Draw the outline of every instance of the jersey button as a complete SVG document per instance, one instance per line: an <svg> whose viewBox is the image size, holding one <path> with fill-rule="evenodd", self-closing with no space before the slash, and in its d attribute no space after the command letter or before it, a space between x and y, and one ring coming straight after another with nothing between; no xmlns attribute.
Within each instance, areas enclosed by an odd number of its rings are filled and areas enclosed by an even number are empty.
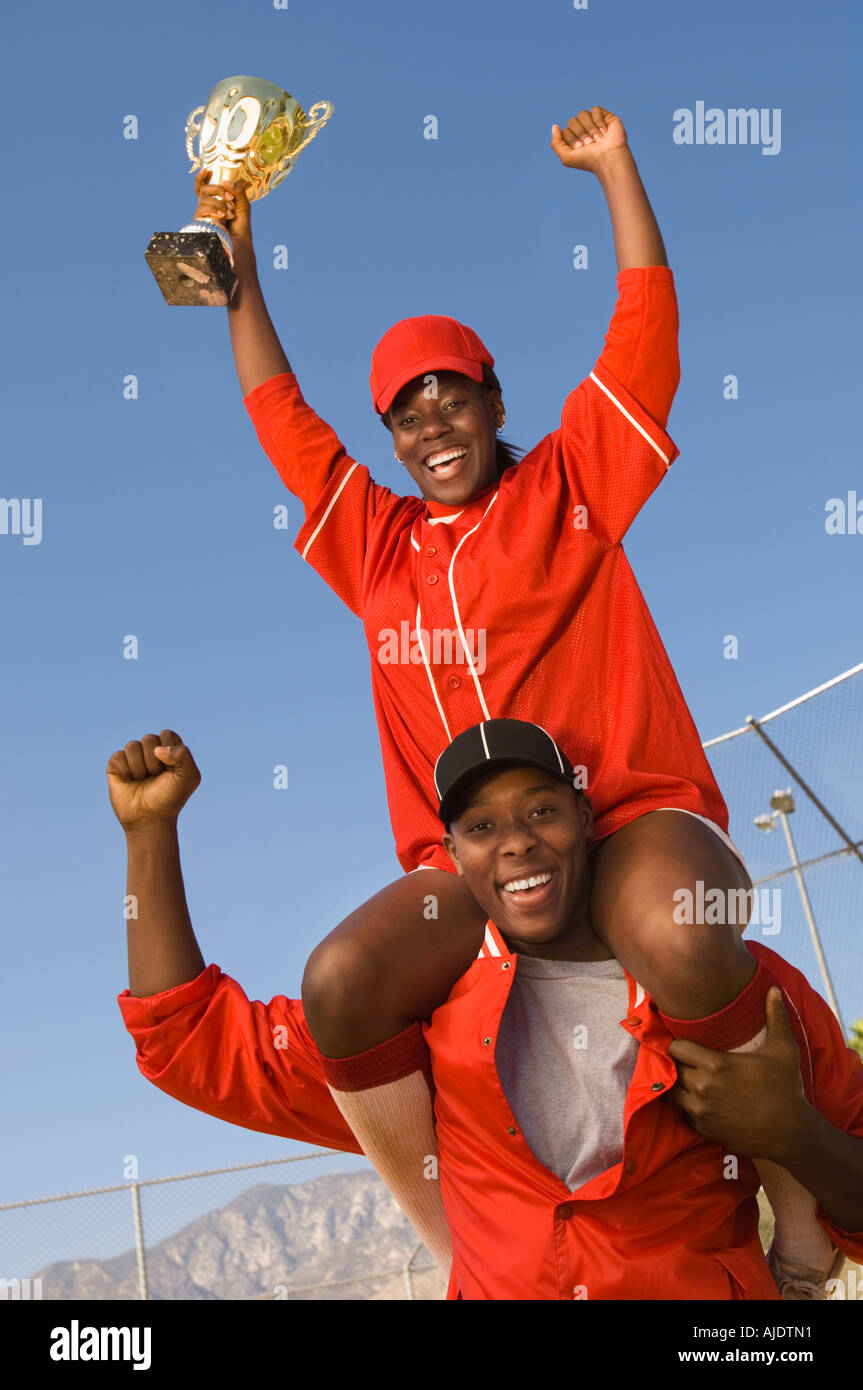
<svg viewBox="0 0 863 1390"><path fill-rule="evenodd" d="M461 679L457 676L454 675L450 677L448 682L450 687L453 689L457 689L462 685Z"/></svg>
<svg viewBox="0 0 863 1390"><path fill-rule="evenodd" d="M639 1025L641 1022L640 1016L634 1015L627 1018L626 1022L630 1027L634 1027Z"/></svg>
<svg viewBox="0 0 863 1390"><path fill-rule="evenodd" d="M427 576L427 584L433 585L438 582L438 578L436 574L431 574Z"/></svg>
<svg viewBox="0 0 863 1390"><path fill-rule="evenodd" d="M433 557L437 554L437 550L435 546L428 546L425 551L426 556Z"/></svg>
<svg viewBox="0 0 863 1390"><path fill-rule="evenodd" d="M661 1091L665 1089L665 1083L659 1082L654 1082L651 1087L652 1091L656 1092Z"/></svg>
<svg viewBox="0 0 863 1390"><path fill-rule="evenodd" d="M570 1204L565 1203L558 1206L556 1210L557 1217L562 1220L568 1220L572 1217L574 1209Z"/></svg>

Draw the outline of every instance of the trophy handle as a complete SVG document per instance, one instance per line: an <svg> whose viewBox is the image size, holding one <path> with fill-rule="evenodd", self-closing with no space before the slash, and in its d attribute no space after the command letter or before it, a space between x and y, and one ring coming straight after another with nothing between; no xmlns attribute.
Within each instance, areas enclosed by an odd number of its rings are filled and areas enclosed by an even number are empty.
<svg viewBox="0 0 863 1390"><path fill-rule="evenodd" d="M206 109L204 105L200 105L191 112L187 120L185 129L186 139L186 152L191 164L191 171L202 166L202 157L194 155L192 147L195 136L199 135L202 122L198 119Z"/></svg>
<svg viewBox="0 0 863 1390"><path fill-rule="evenodd" d="M316 103L309 107L306 119L303 124L308 133L300 145L291 150L290 156L292 160L304 149L317 134L332 114L334 109L332 102L324 100Z"/></svg>

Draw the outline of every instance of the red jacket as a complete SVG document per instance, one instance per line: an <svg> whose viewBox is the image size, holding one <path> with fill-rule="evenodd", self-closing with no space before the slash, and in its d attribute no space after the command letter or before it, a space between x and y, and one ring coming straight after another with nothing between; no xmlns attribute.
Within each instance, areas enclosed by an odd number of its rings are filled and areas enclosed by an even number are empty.
<svg viewBox="0 0 863 1390"><path fill-rule="evenodd" d="M666 652L622 548L624 534L679 453L664 427L679 378L677 302L670 268L653 266L619 271L617 303L602 352L593 370L563 401L560 423L489 489L460 508L395 493L377 483L305 401L293 372L280 374L257 386L244 400L262 445L288 488L302 499L307 514L295 546L363 622L371 657L371 680L398 859L406 871L424 863L454 870L444 849L433 791L433 763L457 734L487 718L504 717L540 723L578 765L589 769L597 841L647 811L674 806L705 816L727 830L728 814Z"/></svg>
<svg viewBox="0 0 863 1390"><path fill-rule="evenodd" d="M623 1160L573 1192L533 1156L509 1108L494 1063L495 1038L518 961L490 922L483 950L424 1028L434 1070L441 1188L455 1254L448 1297L469 1300L542 1300L779 1299L758 1239L757 1176L751 1161L741 1157L735 1178L722 1148L699 1137L684 1114L663 1098L677 1077L668 1034L651 1000L629 974L628 1017L621 1023L641 1044L625 1103ZM118 999L143 1075L168 1094L202 1111L251 1129L351 1152L362 1152L329 1093L300 1002L277 995L269 1004L249 1001L238 984L212 963L196 979L150 998L134 998L125 990ZM753 956L764 960L778 982L801 1050L801 1068L807 1097L834 1126L863 1137L863 1061L847 1047L834 1014L801 973L760 943L746 942ZM863 1259L863 1234L837 1229L819 1208L819 1219L838 1247L857 1260Z"/></svg>

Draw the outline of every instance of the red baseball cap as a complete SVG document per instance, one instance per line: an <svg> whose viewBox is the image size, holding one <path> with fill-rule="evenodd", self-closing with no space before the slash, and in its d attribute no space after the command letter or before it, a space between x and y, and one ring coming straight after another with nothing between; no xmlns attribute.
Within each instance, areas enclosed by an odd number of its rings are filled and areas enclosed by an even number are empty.
<svg viewBox="0 0 863 1390"><path fill-rule="evenodd" d="M482 364L493 367L494 359L475 332L450 316L426 315L401 320L388 330L373 350L370 383L375 410L380 414L386 413L402 386L415 377L432 370L449 370L466 375L479 383L482 379Z"/></svg>

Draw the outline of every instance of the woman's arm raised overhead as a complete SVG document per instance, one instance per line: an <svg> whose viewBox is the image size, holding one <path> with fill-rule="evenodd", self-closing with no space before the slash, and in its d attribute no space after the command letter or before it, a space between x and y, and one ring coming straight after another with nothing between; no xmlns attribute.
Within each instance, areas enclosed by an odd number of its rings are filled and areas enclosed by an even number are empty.
<svg viewBox="0 0 863 1390"><path fill-rule="evenodd" d="M594 173L602 186L608 205L612 223L618 271L657 265L667 266L668 262L659 228L642 182L620 118L601 107L595 106L589 111L584 109L562 129L553 125L551 146L566 167Z"/></svg>
<svg viewBox="0 0 863 1390"><path fill-rule="evenodd" d="M195 190L199 200L195 218L207 218L224 226L229 233L234 247L234 271L239 281L228 306L228 318L235 364L243 395L247 396L254 388L275 376L292 370L267 310L258 277L251 227L250 205L244 190L228 184L210 186L210 170L201 170L195 178Z"/></svg>

